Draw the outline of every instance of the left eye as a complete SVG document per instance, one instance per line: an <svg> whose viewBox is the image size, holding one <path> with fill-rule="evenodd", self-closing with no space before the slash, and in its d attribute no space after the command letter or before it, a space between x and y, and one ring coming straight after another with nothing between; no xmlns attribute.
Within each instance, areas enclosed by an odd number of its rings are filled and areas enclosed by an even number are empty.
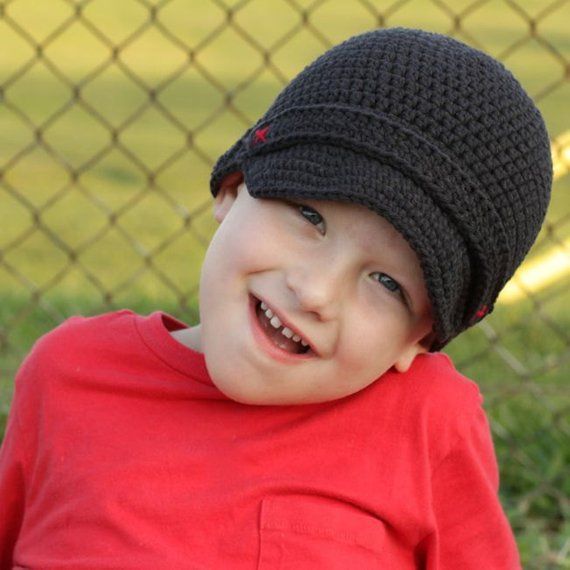
<svg viewBox="0 0 570 570"><path fill-rule="evenodd" d="M308 206L304 205L298 205L298 209L302 216L306 218L312 225L316 226L320 233L324 234L326 231L326 224L324 218L314 209Z"/></svg>
<svg viewBox="0 0 570 570"><path fill-rule="evenodd" d="M393 279L388 275L383 273L375 273L376 280L387 289L391 292L403 294L402 289L398 282Z"/></svg>

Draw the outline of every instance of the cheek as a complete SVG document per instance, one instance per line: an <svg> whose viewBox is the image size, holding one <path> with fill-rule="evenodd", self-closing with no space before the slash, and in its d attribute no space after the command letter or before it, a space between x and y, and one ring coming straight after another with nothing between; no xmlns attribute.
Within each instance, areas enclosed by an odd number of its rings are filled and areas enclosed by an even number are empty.
<svg viewBox="0 0 570 570"><path fill-rule="evenodd" d="M284 243L283 238L275 224L255 222L249 219L241 219L239 225L232 220L228 225L219 228L210 245L212 256L216 258L216 263L223 267L225 272L234 274L238 272L253 272L266 269L267 264L278 258L279 254L286 249L278 245Z"/></svg>
<svg viewBox="0 0 570 570"><path fill-rule="evenodd" d="M392 310L389 306L380 311L367 309L361 312L343 327L343 341L339 355L345 364L354 369L371 370L375 373L383 373L393 365L406 342L404 318L399 310Z"/></svg>
<svg viewBox="0 0 570 570"><path fill-rule="evenodd" d="M247 255L246 248L241 247L242 242L240 236L232 237L232 233L224 230L227 229L222 226L218 230L211 241L207 250L201 270L201 292L206 295L209 291L209 287L223 286L229 277L235 274L239 267L243 265L244 259Z"/></svg>

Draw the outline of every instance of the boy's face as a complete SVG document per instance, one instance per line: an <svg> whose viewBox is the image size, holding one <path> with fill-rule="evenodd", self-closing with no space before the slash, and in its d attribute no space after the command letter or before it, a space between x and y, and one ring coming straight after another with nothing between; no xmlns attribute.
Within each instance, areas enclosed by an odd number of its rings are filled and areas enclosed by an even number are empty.
<svg viewBox="0 0 570 570"><path fill-rule="evenodd" d="M383 218L359 205L313 200L272 200L251 198L244 185L222 185L216 200L215 217L221 223L209 247L202 271L200 290L200 324L191 331L193 348L204 352L208 369L216 386L231 399L248 404L292 404L315 403L337 399L362 390L393 366L404 372L418 353L426 351L425 339L432 327L428 297L417 257L403 237Z"/></svg>

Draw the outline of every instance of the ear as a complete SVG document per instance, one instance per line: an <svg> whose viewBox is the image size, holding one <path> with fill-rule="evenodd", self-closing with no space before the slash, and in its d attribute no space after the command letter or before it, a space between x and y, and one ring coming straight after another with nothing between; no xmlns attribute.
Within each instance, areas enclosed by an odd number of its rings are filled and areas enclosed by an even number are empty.
<svg viewBox="0 0 570 570"><path fill-rule="evenodd" d="M407 372L416 356L421 353L427 352L427 348L426 348L419 343L412 345L405 348L403 352L399 356L393 366L397 371L402 373Z"/></svg>
<svg viewBox="0 0 570 570"><path fill-rule="evenodd" d="M418 354L427 353L434 339L434 333L430 332L419 340L419 341L406 347L402 352L394 364L394 368L399 372L403 373L408 371L413 362L413 361Z"/></svg>
<svg viewBox="0 0 570 570"><path fill-rule="evenodd" d="M235 172L226 176L222 181L214 201L214 217L218 223L221 223L231 208L243 183L243 174L240 172Z"/></svg>

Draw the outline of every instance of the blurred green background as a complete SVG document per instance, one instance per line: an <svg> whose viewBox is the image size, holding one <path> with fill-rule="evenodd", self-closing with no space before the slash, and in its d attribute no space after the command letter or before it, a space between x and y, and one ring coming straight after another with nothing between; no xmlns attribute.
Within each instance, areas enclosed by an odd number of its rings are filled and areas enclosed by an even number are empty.
<svg viewBox="0 0 570 570"><path fill-rule="evenodd" d="M0 0L0 90L0 295L0 420L5 422L16 368L36 338L73 313L92 314L124 306L143 312L164 309L191 323L196 321L199 266L213 230L207 180L213 162L267 107L284 84L326 48L354 34L378 27L407 26L448 33L497 57L511 69L540 106L554 142L558 168L547 224L518 277L526 292L516 301L500 301L493 315L448 348L461 371L478 381L485 395L502 473L501 497L516 534L525 568L570 568L570 397L567 385L570 340L570 175L565 173L570 166L570 1L529 1L350 0L120 0ZM525 283L524 271L534 264L545 279L534 284ZM551 277L541 264L555 254L557 271Z"/></svg>

